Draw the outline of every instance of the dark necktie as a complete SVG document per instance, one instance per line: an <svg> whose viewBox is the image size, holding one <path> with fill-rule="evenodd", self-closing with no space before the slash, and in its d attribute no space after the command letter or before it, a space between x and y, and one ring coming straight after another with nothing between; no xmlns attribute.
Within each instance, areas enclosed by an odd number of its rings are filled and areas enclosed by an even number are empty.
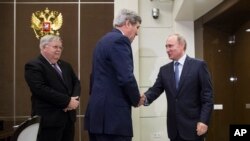
<svg viewBox="0 0 250 141"><path fill-rule="evenodd" d="M175 62L174 65L175 75L176 89L178 89L179 81L180 77L179 79L179 68L178 67L180 63L179 62Z"/></svg>
<svg viewBox="0 0 250 141"><path fill-rule="evenodd" d="M52 66L56 71L63 80L63 78L62 73L60 69L57 67L60 67L56 64L52 64Z"/></svg>

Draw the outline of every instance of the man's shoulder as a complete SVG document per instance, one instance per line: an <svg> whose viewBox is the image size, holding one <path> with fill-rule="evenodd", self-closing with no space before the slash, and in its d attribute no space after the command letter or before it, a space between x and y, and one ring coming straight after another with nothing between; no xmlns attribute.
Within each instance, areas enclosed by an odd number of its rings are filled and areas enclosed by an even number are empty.
<svg viewBox="0 0 250 141"><path fill-rule="evenodd" d="M130 45L130 43L129 39L120 32L112 31L110 32L109 32L102 37L99 41L97 45L100 45L101 43L101 46L106 45L106 46L108 45L117 43L122 44L126 44Z"/></svg>
<svg viewBox="0 0 250 141"><path fill-rule="evenodd" d="M104 44L109 43L110 43L120 38L121 38L122 34L121 34L114 32L109 32L107 33L100 38L97 44L102 43L106 43Z"/></svg>
<svg viewBox="0 0 250 141"><path fill-rule="evenodd" d="M170 62L160 67L161 70L168 69L171 67L172 62Z"/></svg>
<svg viewBox="0 0 250 141"><path fill-rule="evenodd" d="M113 31L107 33L104 37L105 38L111 38L118 39L124 37L122 33L115 30L111 30Z"/></svg>
<svg viewBox="0 0 250 141"><path fill-rule="evenodd" d="M42 60L41 56L36 56L38 57L35 57L29 60L29 62L28 60L26 64L37 64L41 62L42 62Z"/></svg>
<svg viewBox="0 0 250 141"><path fill-rule="evenodd" d="M188 61L200 64L204 63L205 61L201 59L197 58L195 58L187 56L186 61Z"/></svg>
<svg viewBox="0 0 250 141"><path fill-rule="evenodd" d="M59 61L58 59L58 63L57 61L58 65L63 65L70 66L72 65L68 62L64 60L60 59Z"/></svg>

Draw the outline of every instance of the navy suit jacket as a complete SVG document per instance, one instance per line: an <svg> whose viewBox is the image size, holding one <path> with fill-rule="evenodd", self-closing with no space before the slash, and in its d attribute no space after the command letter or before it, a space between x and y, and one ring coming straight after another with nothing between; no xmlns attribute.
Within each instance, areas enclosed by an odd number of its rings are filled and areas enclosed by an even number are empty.
<svg viewBox="0 0 250 141"><path fill-rule="evenodd" d="M105 134L119 135L128 136L133 136L132 124L131 111L131 106L137 106L140 99L140 95L136 80L133 73L133 62L131 44L130 40L125 36L117 29L113 29L112 32L108 33L99 40L94 51L93 58L93 66L91 76L91 82L89 102L86 110L85 119L85 127L90 133Z"/></svg>
<svg viewBox="0 0 250 141"><path fill-rule="evenodd" d="M32 115L38 115L42 117L41 126L43 127L64 126L66 122L70 116L70 120L74 122L76 118L76 111L72 110L64 113L63 109L67 107L69 103L72 96L80 96L80 82L74 72L70 64L64 61L60 60L57 62L62 72L63 76L63 81L60 76L48 61L41 55L36 58L32 60L25 64L25 78L28 85L32 93L31 102L32 100Z"/></svg>
<svg viewBox="0 0 250 141"><path fill-rule="evenodd" d="M180 135L183 139L189 140L193 140L199 138L196 132L196 128L197 122L202 122L208 125L209 121L213 107L212 85L209 72L206 65L204 61L198 60L187 56L185 61L179 83L179 88L177 91L175 86L174 67L172 62L161 67L157 78L154 84L145 94L149 103L152 103L164 90L167 98L167 125L168 135L170 139L174 139L176 136L178 131Z"/></svg>

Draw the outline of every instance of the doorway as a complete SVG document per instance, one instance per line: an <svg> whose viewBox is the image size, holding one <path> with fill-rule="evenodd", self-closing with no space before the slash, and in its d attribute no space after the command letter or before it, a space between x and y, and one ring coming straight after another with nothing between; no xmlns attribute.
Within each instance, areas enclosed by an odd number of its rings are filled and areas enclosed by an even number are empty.
<svg viewBox="0 0 250 141"><path fill-rule="evenodd" d="M229 124L250 124L250 111L249 107L250 99L249 92L250 94L250 89L248 84L250 79L250 59L249 55L250 49L249 47L250 43L250 33L245 31L246 27L250 27L250 21L245 24L241 26L233 35L208 26L204 28L204 47L204 58L207 62L210 70L213 82L214 89L215 107L210 127L208 139L206 140L213 141L217 140L224 141L229 141Z"/></svg>
<svg viewBox="0 0 250 141"><path fill-rule="evenodd" d="M250 87L248 83L250 82L250 32L245 31L250 28L250 16L249 18L250 10L250 1L244 0L229 0L224 2L219 6L206 15L196 21L196 39L196 48L202 47L202 49L197 49L202 51L202 57L207 63L212 77L214 92L214 101L215 103L214 110L210 124L208 134L205 141L229 141L229 126L232 124L250 124Z"/></svg>

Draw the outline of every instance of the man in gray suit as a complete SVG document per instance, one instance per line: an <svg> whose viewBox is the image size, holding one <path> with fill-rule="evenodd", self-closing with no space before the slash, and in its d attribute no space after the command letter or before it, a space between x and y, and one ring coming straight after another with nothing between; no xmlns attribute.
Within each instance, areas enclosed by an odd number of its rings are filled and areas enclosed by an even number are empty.
<svg viewBox="0 0 250 141"><path fill-rule="evenodd" d="M208 125L211 114L213 107L213 100L211 79L205 62L197 59L192 58L186 55L185 51L186 49L186 41L180 34L174 34L169 36L166 43L166 47L167 53L169 57L173 61L161 67L157 77L156 81L152 87L145 93L146 98L145 105L149 105L151 103L160 96L163 91L165 91L167 99L167 125L168 135L171 141L204 141L204 135L208 129Z"/></svg>

